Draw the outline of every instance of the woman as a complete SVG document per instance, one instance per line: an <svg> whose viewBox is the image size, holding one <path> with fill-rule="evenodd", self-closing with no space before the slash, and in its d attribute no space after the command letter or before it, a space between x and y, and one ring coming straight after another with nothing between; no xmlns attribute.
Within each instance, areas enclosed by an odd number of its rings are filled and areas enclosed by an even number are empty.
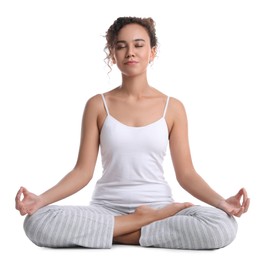
<svg viewBox="0 0 263 260"><path fill-rule="evenodd" d="M248 210L249 200L245 188L241 189L235 196L225 199L211 188L194 169L190 153L187 130L187 119L183 104L175 98L170 98L149 85L147 78L147 67L154 59L156 55L157 41L154 22L151 18L120 17L111 25L106 34L106 46L108 65L116 64L122 75L122 82L120 86L102 95L97 95L88 100L83 116L81 140L78 159L74 168L55 186L38 196L21 187L16 196L16 209L23 215L27 215L24 224L25 233L36 245L48 247L70 247L79 246L91 248L110 248L113 243L132 244L167 248L198 249L211 249L224 247L234 240L237 230L235 217L239 217ZM178 182L185 190L198 199L210 205L207 206L195 206L188 202L175 204L168 184L164 178L162 164L168 143ZM104 174L97 183L89 206L63 206L49 205L77 192L89 183L92 178L98 153L100 146Z"/></svg>

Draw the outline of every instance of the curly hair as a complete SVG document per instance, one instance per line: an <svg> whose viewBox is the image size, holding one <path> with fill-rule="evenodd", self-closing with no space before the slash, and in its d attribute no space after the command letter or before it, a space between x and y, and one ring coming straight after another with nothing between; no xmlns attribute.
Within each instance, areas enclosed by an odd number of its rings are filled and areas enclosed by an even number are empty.
<svg viewBox="0 0 263 260"><path fill-rule="evenodd" d="M156 47L157 47L158 43L156 35L155 23L153 19L151 17L147 18L133 17L118 17L114 22L109 28L107 31L105 36L106 40L106 44L104 50L106 54L106 56L105 61L110 68L111 70L111 63L113 55L113 51L117 38L119 32L125 25L132 24L137 24L142 26L145 28L149 35L151 48Z"/></svg>

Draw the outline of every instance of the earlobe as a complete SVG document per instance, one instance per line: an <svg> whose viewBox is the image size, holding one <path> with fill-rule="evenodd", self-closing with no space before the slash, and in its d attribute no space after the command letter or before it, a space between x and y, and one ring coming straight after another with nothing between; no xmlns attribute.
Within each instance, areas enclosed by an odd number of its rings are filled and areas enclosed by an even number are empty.
<svg viewBox="0 0 263 260"><path fill-rule="evenodd" d="M116 64L116 61L115 56L113 50L111 50L109 55L111 63L114 64Z"/></svg>
<svg viewBox="0 0 263 260"><path fill-rule="evenodd" d="M155 54L151 55L149 60L149 64L153 62L155 57L154 55Z"/></svg>
<svg viewBox="0 0 263 260"><path fill-rule="evenodd" d="M156 48L155 47L153 48L152 49L150 57L149 64L152 63L156 55Z"/></svg>

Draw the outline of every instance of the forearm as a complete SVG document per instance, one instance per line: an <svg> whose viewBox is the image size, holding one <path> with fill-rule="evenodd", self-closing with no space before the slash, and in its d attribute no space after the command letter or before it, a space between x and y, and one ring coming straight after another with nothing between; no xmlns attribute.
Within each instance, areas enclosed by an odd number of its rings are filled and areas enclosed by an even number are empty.
<svg viewBox="0 0 263 260"><path fill-rule="evenodd" d="M207 182L205 182L203 178L195 172L192 172L194 173L186 174L181 178L177 178L180 185L188 192L193 196L198 199L204 202L213 206L217 207L222 200L224 200L224 198L216 192L209 186Z"/></svg>
<svg viewBox="0 0 263 260"><path fill-rule="evenodd" d="M77 192L82 189L82 188L88 184L92 177L87 174L82 174L84 173L76 169L73 169L72 171L68 173L65 177L54 186L40 195L41 207L48 205L55 202L63 199Z"/></svg>

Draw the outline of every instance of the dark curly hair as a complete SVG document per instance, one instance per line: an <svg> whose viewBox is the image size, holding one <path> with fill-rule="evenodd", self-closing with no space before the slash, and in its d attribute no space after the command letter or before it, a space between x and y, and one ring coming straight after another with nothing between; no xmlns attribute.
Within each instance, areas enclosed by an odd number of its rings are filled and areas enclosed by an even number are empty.
<svg viewBox="0 0 263 260"><path fill-rule="evenodd" d="M114 22L109 28L107 31L105 36L106 40L106 44L104 50L106 54L106 56L105 61L110 68L111 68L111 63L113 55L113 51L119 31L126 25L131 24L138 24L144 27L148 33L148 34L150 38L150 42L151 48L156 47L157 47L158 43L156 35L155 24L154 20L150 17L149 18L129 17L118 17Z"/></svg>

